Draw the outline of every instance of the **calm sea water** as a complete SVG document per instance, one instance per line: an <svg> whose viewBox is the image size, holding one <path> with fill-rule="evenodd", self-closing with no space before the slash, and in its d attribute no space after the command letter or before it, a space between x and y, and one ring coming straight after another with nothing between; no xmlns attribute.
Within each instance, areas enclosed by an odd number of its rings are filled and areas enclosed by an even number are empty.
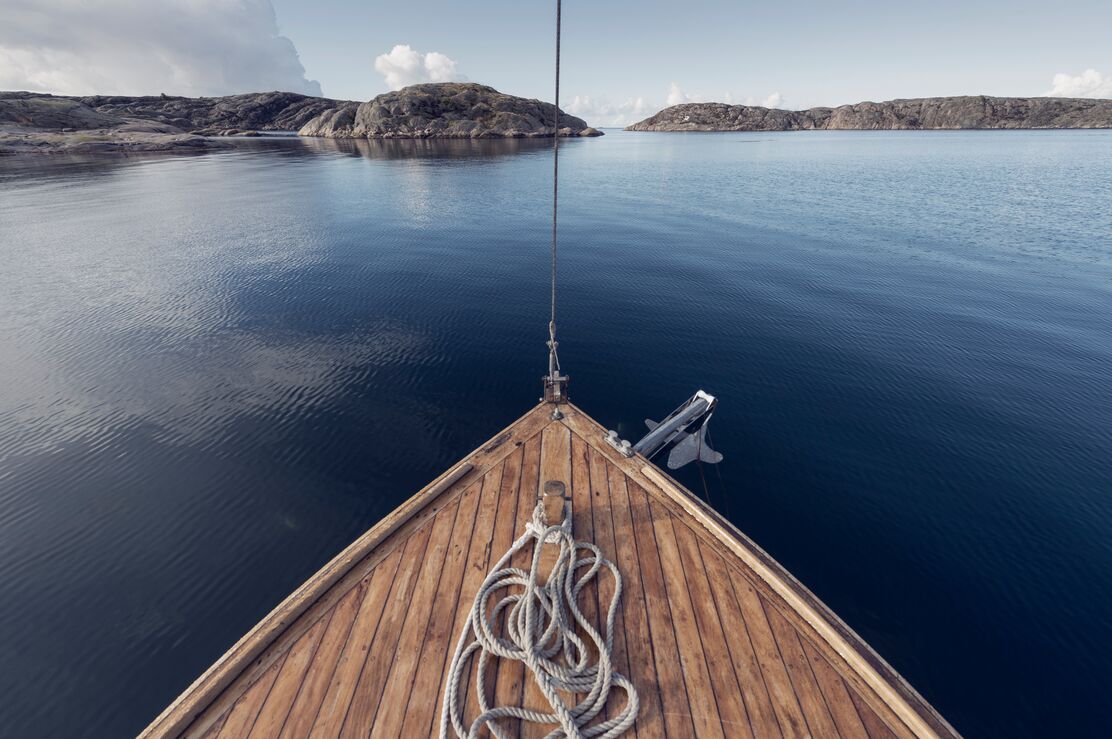
<svg viewBox="0 0 1112 739"><path fill-rule="evenodd" d="M1112 132L834 133L680 135L612 133L562 146L561 354L574 400L603 423L636 438L643 417L663 415L701 386L722 398L711 432L726 461L707 475L712 503L810 586L968 736L1100 735L1109 729L1112 643ZM0 733L15 737L120 736L134 733L289 591L417 488L535 403L546 358L548 148L521 142L361 145L289 139L242 143L236 152L197 157L93 160L0 159ZM683 480L701 491L698 473L685 469Z"/></svg>

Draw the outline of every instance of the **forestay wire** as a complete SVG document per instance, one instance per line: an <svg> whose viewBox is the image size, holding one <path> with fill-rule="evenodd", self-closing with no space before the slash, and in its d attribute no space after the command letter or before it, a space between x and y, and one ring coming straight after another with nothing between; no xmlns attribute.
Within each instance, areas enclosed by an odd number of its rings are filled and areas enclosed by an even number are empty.
<svg viewBox="0 0 1112 739"><path fill-rule="evenodd" d="M478 737L485 727L498 739L508 736L500 721L510 719L556 726L548 735L549 739L614 738L633 726L639 711L639 697L631 681L613 669L613 630L622 594L622 578L615 564L604 557L596 545L573 538L570 508L565 502L562 521L552 526L547 519L544 504L539 499L529 524L482 582L460 634L446 678L439 737ZM488 675L494 659L522 661L548 703L550 711L537 710L518 705L492 705ZM556 337L556 311L560 46L561 2L556 0L556 66L553 129L553 188L552 209L550 346L548 383L567 381L560 377ZM601 632L578 608L580 593L598 578L608 576L614 581ZM459 697L475 659L473 692L480 713L468 722ZM608 717L599 720L615 687L625 692L625 703ZM516 554L530 548L533 555L529 571L510 565ZM541 571L544 547L559 549L548 572ZM557 409L552 418L561 418Z"/></svg>
<svg viewBox="0 0 1112 739"><path fill-rule="evenodd" d="M555 87L553 127L553 174L551 248L551 304L549 328L549 376L552 380L558 377L560 368L557 352L556 330L557 288L557 224L558 202L558 186L559 110L560 70L561 24L561 0L556 1Z"/></svg>

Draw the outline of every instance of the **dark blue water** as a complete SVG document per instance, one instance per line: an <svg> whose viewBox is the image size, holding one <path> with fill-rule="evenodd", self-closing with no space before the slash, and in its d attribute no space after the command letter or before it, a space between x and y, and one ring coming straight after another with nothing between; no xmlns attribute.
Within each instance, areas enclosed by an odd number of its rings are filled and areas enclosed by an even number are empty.
<svg viewBox="0 0 1112 739"><path fill-rule="evenodd" d="M604 424L636 437L642 417L664 414L701 386L722 398L711 432L726 461L707 478L712 502L805 582L969 736L1095 735L1109 729L1112 639L1112 132L831 133L684 135L613 133L562 146L561 355L575 401ZM295 140L244 142L238 152L190 158L0 161L0 733L16 737L117 736L134 733L289 591L422 484L535 403L545 362L549 151L529 143L344 145Z"/></svg>

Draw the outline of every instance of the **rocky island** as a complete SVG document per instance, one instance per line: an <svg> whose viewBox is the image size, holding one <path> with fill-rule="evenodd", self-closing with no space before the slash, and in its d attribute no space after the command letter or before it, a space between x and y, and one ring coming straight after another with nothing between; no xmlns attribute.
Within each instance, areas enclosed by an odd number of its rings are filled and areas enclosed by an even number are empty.
<svg viewBox="0 0 1112 739"><path fill-rule="evenodd" d="M164 95L137 97L113 96L63 96L26 92L0 92L0 153L48 152L91 153L170 151L199 151L228 147L217 136L254 135L259 131L295 130L319 113L344 102L292 93L274 92L203 98L190 98Z"/></svg>
<svg viewBox="0 0 1112 739"><path fill-rule="evenodd" d="M318 115L300 128L299 135L342 138L526 138L553 136L553 106L549 103L504 94L488 86L472 83L430 83L411 86L377 96L371 101L359 104L345 103ZM589 127L584 120L561 111L559 136L599 136L601 132Z"/></svg>
<svg viewBox="0 0 1112 739"><path fill-rule="evenodd" d="M104 153L170 151L202 151L229 147L226 136L254 136L266 131L298 131L300 135L334 138L529 138L552 136L552 104L503 94L487 86L470 83L435 83L418 85L387 93L363 103L276 92L204 98L165 96L59 96L28 92L0 92L0 154L37 152ZM561 137L602 135L581 119L561 112Z"/></svg>
<svg viewBox="0 0 1112 739"><path fill-rule="evenodd" d="M866 102L829 108L822 107L793 111L752 106L715 103L688 103L669 107L644 120L627 127L629 131L769 131L826 130L928 130L1112 128L1112 100L1038 97L1030 98L1012 98L981 96L961 96L894 100L880 103Z"/></svg>

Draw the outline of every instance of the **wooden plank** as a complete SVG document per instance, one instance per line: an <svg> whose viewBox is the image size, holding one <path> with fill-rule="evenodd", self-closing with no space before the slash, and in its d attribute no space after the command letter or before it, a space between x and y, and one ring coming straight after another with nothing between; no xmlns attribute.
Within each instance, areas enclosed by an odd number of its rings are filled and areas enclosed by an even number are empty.
<svg viewBox="0 0 1112 739"><path fill-rule="evenodd" d="M811 732L812 736L833 736L838 733L830 712L807 659L800 645L796 631L778 610L767 603L763 603L766 616L771 627L783 661L794 687L797 698Z"/></svg>
<svg viewBox="0 0 1112 739"><path fill-rule="evenodd" d="M789 675L783 661L770 625L767 619L758 594L751 583L737 572L731 572L731 584L749 634L782 734L788 738L809 736L809 730Z"/></svg>
<svg viewBox="0 0 1112 739"><path fill-rule="evenodd" d="M292 646L256 720L249 736L261 739L270 739L279 735L314 656L323 634L332 614L328 618L320 619Z"/></svg>
<svg viewBox="0 0 1112 739"><path fill-rule="evenodd" d="M661 682L657 675L655 648L651 635L646 597L639 561L638 544L635 534L625 475L599 455L603 472L607 477L617 560L623 579L622 613L626 629L630 677L640 697L640 710L636 725L638 739L663 737L666 728L661 697ZM592 469L597 455L597 449L592 457ZM690 721L685 725L690 731Z"/></svg>
<svg viewBox="0 0 1112 739"><path fill-rule="evenodd" d="M450 633L451 637L438 673L440 675L433 726L434 732L439 726L440 712L443 705L446 677L454 652L455 645L472 608L474 597L487 573L487 563L490 558L501 484L506 468L506 462L489 472L483 479L481 497L470 537L466 562L457 605ZM461 681L459 699L461 705L466 706L473 665L471 660Z"/></svg>
<svg viewBox="0 0 1112 739"><path fill-rule="evenodd" d="M626 479L626 484L638 554L638 560L647 608L663 717L667 734L673 736L697 735L692 714L692 705L686 685L670 607L667 597L647 495L639 486Z"/></svg>
<svg viewBox="0 0 1112 739"><path fill-rule="evenodd" d="M685 571L677 543L671 516L659 505L646 498L657 545L658 565L663 575L657 597L667 600L696 733L700 737L722 737L724 722L719 709L713 684L703 649L702 639L687 583L692 574ZM738 722L738 716L732 716L732 724L746 725L743 711ZM732 732L741 730L731 725ZM733 688L736 693L736 681Z"/></svg>
<svg viewBox="0 0 1112 739"><path fill-rule="evenodd" d="M854 632L778 563L712 509L680 486L655 467L646 463L640 467L641 474L652 481L654 488L677 503L741 561L778 599L846 664L852 676L866 684L918 737L959 736L893 669Z"/></svg>
<svg viewBox="0 0 1112 739"><path fill-rule="evenodd" d="M400 565L389 592L384 610L372 638L362 642L361 666L358 681L353 681L354 693L351 698L338 735L345 737L366 736L381 699L388 671L392 664L401 635L401 627L409 610L409 602L417 585L422 568L418 566L423 560L434 527L427 526L417 531L406 544Z"/></svg>
<svg viewBox="0 0 1112 739"><path fill-rule="evenodd" d="M446 667L445 655L454 649L456 634L454 630L455 620L448 615L456 613L478 507L486 477L482 481L478 481L461 497L458 511L436 596L430 611L431 616L418 660L418 666L398 736L418 736L430 734L434 719L439 717L440 701L430 702L427 697L436 695L443 686Z"/></svg>
<svg viewBox="0 0 1112 739"><path fill-rule="evenodd" d="M433 607L441 581L446 572L446 560L458 516L459 500L445 508L437 515L423 559L419 566L420 572L413 594L407 606L405 619L401 627L400 639L392 661L388 665L382 697L375 712L368 714L369 721L361 724L350 711L348 720L353 726L344 728L354 735L365 736L369 729L374 736L399 737L409 702L422 649L426 645L431 623L445 615Z"/></svg>
<svg viewBox="0 0 1112 739"><path fill-rule="evenodd" d="M534 437L524 444L522 470L517 491L518 500L516 508L517 513L513 523L512 539L516 539L523 532L525 524L530 520L535 505L539 479L541 438ZM521 705L525 678L524 664L518 661L498 660L494 695L496 705ZM526 548L515 554L511 561L513 567L524 568L528 565L532 552ZM511 726L514 734L518 733L517 721L508 720L501 723L505 726ZM496 550L496 555L500 556L509 546L508 542L503 550Z"/></svg>
<svg viewBox="0 0 1112 739"><path fill-rule="evenodd" d="M481 582L498 561L508 550L516 536L514 531L518 514L519 492L525 456L525 449L523 444L517 454L507 458L506 468L502 477L499 495L498 511L494 526L494 534L488 559L483 565ZM498 664L496 660L487 666L483 688L485 696L496 696ZM480 714L477 692L472 685L466 696L466 708L464 716L472 719ZM470 661L468 683L471 684L477 674L477 658ZM503 632L499 624L495 624L494 632L495 636L501 636Z"/></svg>
<svg viewBox="0 0 1112 739"><path fill-rule="evenodd" d="M319 739L338 735L347 713L357 682L394 585L404 586L409 569L399 566L402 561L406 561L422 552L429 533L426 527L423 538L420 532L411 537L402 548L396 549L373 573L324 697L309 736Z"/></svg>
<svg viewBox="0 0 1112 739"><path fill-rule="evenodd" d="M564 424L554 423L544 429L541 436L540 465L538 487L533 489L533 501L540 494L546 482L551 480L563 483L566 495L572 492L570 432ZM531 671L523 667L522 673L524 681L522 703L524 707L541 712L550 712L552 709ZM522 721L520 735L525 739L539 739L547 735L558 724L540 724ZM555 564L558 553L558 544L545 544L542 549L540 573L549 573ZM531 556L526 556L525 568L531 565ZM523 527L519 517L519 530ZM573 696L567 695L566 699L570 700Z"/></svg>
<svg viewBox="0 0 1112 739"><path fill-rule="evenodd" d="M225 721L227 720L230 710L224 713L198 737L201 739L217 739ZM186 731L186 736L190 736L190 732Z"/></svg>
<svg viewBox="0 0 1112 739"><path fill-rule="evenodd" d="M445 670L476 588L530 517L539 486L548 478L567 481L577 537L593 537L620 566L625 584L614 648L615 665L637 683L643 706L635 730L639 736L744 734L742 718L757 736L838 734L846 736L931 736L953 730L856 635L763 551L671 479L639 457L624 459L606 447L600 427L571 405L564 422L553 423L539 406L386 518L388 531L376 540L368 532L267 617L160 716L144 734L162 736L175 725L189 726L189 734L240 729L261 735L305 736L310 726L316 735L424 735L437 731ZM549 708L523 666L514 662L490 677L499 702ZM474 500L472 532L440 523L447 507L458 515ZM584 596L583 608L599 625L604 617L592 586ZM428 601L423 613L395 608L395 599ZM426 544L401 566L403 552L423 536ZM519 459L512 485L506 485L507 459ZM344 603L349 631L332 629ZM471 718L479 712L471 686L465 696ZM380 582L376 615L369 599L374 582ZM259 700L259 679L270 676L273 684ZM251 721L245 721L248 701L261 700ZM375 580L389 562L393 581ZM427 570L442 547L443 567ZM617 709L624 697L617 690L608 711ZM530 552L523 552L513 564L526 567ZM521 729L509 720L502 725L515 736ZM408 697L436 694L435 704ZM279 721L283 706L292 705L284 724ZM597 596L608 598L604 575ZM308 656L306 638L319 641ZM716 726L705 709L708 705L720 720ZM304 672L300 685L289 676Z"/></svg>
<svg viewBox="0 0 1112 739"><path fill-rule="evenodd" d="M860 717L870 739L896 739L901 736L914 736L902 730L899 735L887 724L877 714L856 692L849 690L849 694Z"/></svg>
<svg viewBox="0 0 1112 739"><path fill-rule="evenodd" d="M241 697L232 708L218 735L218 739L241 739L248 736L262 706L266 699L284 661L280 660L272 665Z"/></svg>
<svg viewBox="0 0 1112 739"><path fill-rule="evenodd" d="M671 520L672 527L691 601L696 631L700 638L723 730L728 736L751 737L753 733L744 703L743 694L733 668L728 644L717 609L713 591L731 587L728 579L712 580L700 554L697 538L690 528L680 521ZM741 638L749 638L743 634Z"/></svg>
<svg viewBox="0 0 1112 739"><path fill-rule="evenodd" d="M553 423L544 429L541 436L540 467L538 486L534 493L534 497L543 497L551 500L553 496L544 495L544 486L549 481L562 483L565 497L573 494L571 468L570 431L560 423ZM540 572L548 573L554 565L558 552L558 545L553 544L544 546ZM553 520L548 522L550 526L562 522L564 514L564 504L554 506L552 513ZM519 523L519 527L523 527L524 523ZM546 515L550 514L546 507Z"/></svg>
<svg viewBox="0 0 1112 739"><path fill-rule="evenodd" d="M863 738L869 736L853 703L844 682L827 660L806 640L801 638L800 642L835 722L840 737Z"/></svg>
<svg viewBox="0 0 1112 739"><path fill-rule="evenodd" d="M566 405L564 422L639 485L673 503L707 530L708 538L749 571L768 589L783 601L814 633L816 640L826 643L845 665L846 671L843 675L850 687L858 682L873 694L917 736L958 736L951 726L866 643L835 614L771 557L718 513L640 455L625 459L605 441L606 430L571 403Z"/></svg>
<svg viewBox="0 0 1112 739"><path fill-rule="evenodd" d="M328 592L395 532L408 523L431 503L454 488L457 482L469 482L468 474L479 478L492 466L514 451L517 442L527 439L551 422L549 409L543 404L535 407L504 430L480 446L457 465L450 468L347 547L271 611L171 703L141 734L141 738L177 736L217 699L223 695L250 666L258 665L257 659Z"/></svg>
<svg viewBox="0 0 1112 739"><path fill-rule="evenodd" d="M594 544L599 547L605 557L618 566L621 573L614 532L614 524L605 462L579 436L573 436L573 477L583 474L580 466L585 463L589 487L590 510ZM619 602L615 615L612 654L614 669L626 677L632 679L628 653L623 604ZM602 575L596 588L591 589L597 593L597 608L594 615L585 610L591 604L588 599L583 612L601 626L605 624L616 586L615 580L607 573ZM626 696L623 691L615 689L610 693L603 716L608 718L618 714L626 703ZM627 586L623 598L630 599L629 575L622 575ZM635 735L638 727L636 722L631 730ZM577 500L576 511L583 506Z"/></svg>
<svg viewBox="0 0 1112 739"><path fill-rule="evenodd" d="M307 737L317 716L344 646L354 623L359 606L363 603L368 583L361 582L344 596L336 606L312 662L299 693L296 698L281 732L282 739Z"/></svg>
<svg viewBox="0 0 1112 739"><path fill-rule="evenodd" d="M704 542L699 542L699 549L710 582L717 584L712 591L723 630L727 637L727 645L734 670L746 707L753 733L757 737L778 737L782 735L757 658L754 652L749 632L734 595L727 567L720 554Z"/></svg>
<svg viewBox="0 0 1112 739"><path fill-rule="evenodd" d="M571 467L571 484L569 490L572 500L571 504L572 518L572 534L577 540L598 543L593 524L593 504L587 448L581 439L571 436L569 431ZM596 580L581 591L577 603L578 608L585 618L601 633L604 625L603 620L598 617L598 586L610 576L601 570ZM591 642L586 633L581 627L577 627L577 634L590 646ZM591 663L597 662L597 650L589 646ZM577 693L575 697L576 705L586 697L587 693ZM600 714L600 718L605 718L605 712Z"/></svg>

